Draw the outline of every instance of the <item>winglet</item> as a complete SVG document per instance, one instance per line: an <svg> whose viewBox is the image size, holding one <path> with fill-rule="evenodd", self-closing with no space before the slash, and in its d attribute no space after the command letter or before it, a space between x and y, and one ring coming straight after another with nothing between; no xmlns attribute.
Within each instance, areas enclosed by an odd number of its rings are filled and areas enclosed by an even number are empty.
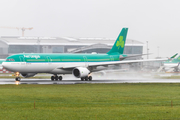
<svg viewBox="0 0 180 120"><path fill-rule="evenodd" d="M170 59L171 59L175 58L178 54L177 52L176 54L171 57Z"/></svg>
<svg viewBox="0 0 180 120"><path fill-rule="evenodd" d="M170 61L175 58L178 54L177 52L176 54L169 58L167 59Z"/></svg>

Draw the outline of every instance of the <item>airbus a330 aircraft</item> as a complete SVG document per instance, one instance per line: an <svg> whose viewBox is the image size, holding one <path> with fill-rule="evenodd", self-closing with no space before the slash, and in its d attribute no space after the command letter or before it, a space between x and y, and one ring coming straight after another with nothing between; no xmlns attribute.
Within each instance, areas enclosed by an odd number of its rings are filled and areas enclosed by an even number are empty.
<svg viewBox="0 0 180 120"><path fill-rule="evenodd" d="M92 80L92 78L91 73L94 72L102 70L108 67L108 65L112 65L126 63L131 63L147 61L153 61L151 60L138 60L122 61L123 59L128 57L127 55L123 54L128 28L123 28L114 44L112 48L108 53L104 54L41 54L43 53L35 54L30 54L32 53L26 54L18 54L7 57L6 61L2 63L2 66L6 69L10 71L15 72L16 77L15 79L16 81L20 81L20 76L19 78L20 73L23 77L31 77L37 74L38 73L49 73L54 75L52 77L51 75L51 80L62 80L62 76L58 76L58 74L72 74L76 77L81 79L82 80ZM159 61L156 58L155 61ZM162 61L164 59L159 59Z"/></svg>

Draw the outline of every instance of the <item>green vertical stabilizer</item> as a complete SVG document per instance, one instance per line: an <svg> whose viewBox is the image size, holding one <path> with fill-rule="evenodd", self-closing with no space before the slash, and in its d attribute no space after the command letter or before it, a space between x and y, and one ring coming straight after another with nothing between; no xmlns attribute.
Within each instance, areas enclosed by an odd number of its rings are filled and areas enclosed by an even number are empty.
<svg viewBox="0 0 180 120"><path fill-rule="evenodd" d="M128 28L123 28L120 33L117 39L112 48L107 54L123 54L124 49L126 40L127 32L128 32Z"/></svg>

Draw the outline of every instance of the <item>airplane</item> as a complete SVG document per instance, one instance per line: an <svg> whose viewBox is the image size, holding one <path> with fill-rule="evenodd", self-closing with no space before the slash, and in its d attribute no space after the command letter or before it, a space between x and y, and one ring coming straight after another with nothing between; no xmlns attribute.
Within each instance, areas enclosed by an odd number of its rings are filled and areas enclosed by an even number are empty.
<svg viewBox="0 0 180 120"><path fill-rule="evenodd" d="M180 70L180 65L179 67L180 63L180 57L179 55L176 59L170 60L163 62L163 65L159 68L157 72L163 71L168 72L179 72Z"/></svg>
<svg viewBox="0 0 180 120"><path fill-rule="evenodd" d="M80 78L82 80L91 81L92 79L91 73L94 72L100 71L105 69L109 66L107 65L112 65L128 63L134 63L148 61L153 61L151 60L134 60L124 61L123 59L129 57L123 53L125 45L128 28L122 28L122 29L113 46L110 51L105 54L72 54L66 53L62 54L52 53L47 54L43 53L27 53L17 54L7 57L5 61L2 64L3 67L8 70L15 73L16 79L15 77L16 82L21 80L20 75L26 78L35 76L38 73L48 73L52 74L51 79L52 81L57 80L62 80L62 76L57 76L60 74L73 74L76 78ZM167 60L169 59L155 59L155 61L160 61Z"/></svg>

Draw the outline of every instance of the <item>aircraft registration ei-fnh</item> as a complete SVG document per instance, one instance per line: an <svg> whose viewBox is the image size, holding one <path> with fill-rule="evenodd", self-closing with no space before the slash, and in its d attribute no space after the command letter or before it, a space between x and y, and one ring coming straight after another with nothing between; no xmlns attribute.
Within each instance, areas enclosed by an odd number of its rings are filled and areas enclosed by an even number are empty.
<svg viewBox="0 0 180 120"><path fill-rule="evenodd" d="M17 81L21 81L20 74L24 77L30 77L34 76L38 73L47 73L54 74L51 76L51 80L62 80L62 76L57 76L60 74L72 74L76 77L81 79L82 80L90 80L91 82L92 78L91 73L93 72L100 71L107 68L109 64L110 65L113 65L127 63L133 63L149 61L159 61L168 60L168 57L167 59L163 59L133 60L124 61L122 60L128 57L128 56L124 54L123 53L125 45L128 28L123 28L120 33L115 42L113 46L109 52L105 54L59 54L51 53L47 54L39 53L27 53L17 54L7 57L6 60L2 64L3 67L8 70L14 72L16 77L15 80Z"/></svg>

